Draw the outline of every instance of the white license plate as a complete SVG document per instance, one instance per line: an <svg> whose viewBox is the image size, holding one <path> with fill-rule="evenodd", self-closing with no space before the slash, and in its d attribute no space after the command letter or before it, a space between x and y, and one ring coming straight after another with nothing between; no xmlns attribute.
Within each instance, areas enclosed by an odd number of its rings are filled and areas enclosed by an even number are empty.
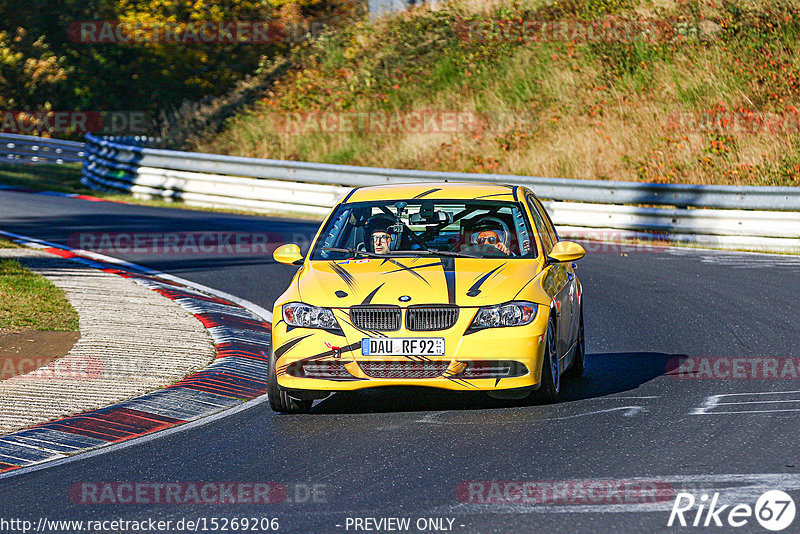
<svg viewBox="0 0 800 534"><path fill-rule="evenodd" d="M445 342L444 338L362 338L362 354L366 356L389 356L400 355L423 356L445 356Z"/></svg>

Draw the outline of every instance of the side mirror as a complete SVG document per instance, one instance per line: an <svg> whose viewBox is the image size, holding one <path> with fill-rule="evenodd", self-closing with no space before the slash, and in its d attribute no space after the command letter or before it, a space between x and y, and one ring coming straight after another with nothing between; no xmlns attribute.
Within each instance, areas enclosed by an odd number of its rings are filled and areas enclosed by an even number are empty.
<svg viewBox="0 0 800 534"><path fill-rule="evenodd" d="M554 246L546 260L546 265L551 265L549 264L577 261L585 256L585 251L582 246L574 242L568 241L559 241Z"/></svg>
<svg viewBox="0 0 800 534"><path fill-rule="evenodd" d="M288 265L300 265L303 261L303 257L299 246L295 244L285 244L274 250L273 257L277 262Z"/></svg>

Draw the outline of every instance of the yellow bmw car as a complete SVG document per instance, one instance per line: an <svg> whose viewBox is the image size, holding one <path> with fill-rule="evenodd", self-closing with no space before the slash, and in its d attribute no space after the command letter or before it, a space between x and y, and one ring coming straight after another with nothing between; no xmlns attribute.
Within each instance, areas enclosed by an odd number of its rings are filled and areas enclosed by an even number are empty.
<svg viewBox="0 0 800 534"><path fill-rule="evenodd" d="M325 220L304 258L298 245L285 244L273 252L277 262L300 266L288 289L277 299L274 309L268 395L273 410L286 413L307 413L315 400L336 392L383 386L424 386L461 391L482 390L495 397L519 399L534 395L539 403L557 402L562 375L581 375L584 368L584 337L581 286L573 263L584 256L584 249L574 242L560 241L548 214L534 194L525 187L468 183L416 183L356 188L339 201Z"/></svg>

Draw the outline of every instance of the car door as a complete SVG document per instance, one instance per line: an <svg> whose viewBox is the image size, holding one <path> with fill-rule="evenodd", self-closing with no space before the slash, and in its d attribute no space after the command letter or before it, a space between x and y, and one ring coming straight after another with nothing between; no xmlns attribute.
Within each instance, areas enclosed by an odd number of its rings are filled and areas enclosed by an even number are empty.
<svg viewBox="0 0 800 534"><path fill-rule="evenodd" d="M548 272L545 276L544 285L552 287L556 309L557 350L559 359L562 360L570 347L572 323L571 291L574 292L574 288L571 289L574 276L569 265L562 263L551 264L548 268ZM526 199L536 227L540 237L545 256L549 255L558 238L554 228L541 203L532 195L528 195ZM571 362L561 360L561 370Z"/></svg>
<svg viewBox="0 0 800 534"><path fill-rule="evenodd" d="M567 289L567 303L569 318L567 322L569 326L566 336L566 340L567 350L577 340L580 322L580 300L578 294L579 286L576 274L577 264L570 262L563 264L566 272L568 288ZM553 239L558 242L560 239L549 215L542 204L538 199L534 198L536 204L540 207L544 217L544 221L547 228Z"/></svg>

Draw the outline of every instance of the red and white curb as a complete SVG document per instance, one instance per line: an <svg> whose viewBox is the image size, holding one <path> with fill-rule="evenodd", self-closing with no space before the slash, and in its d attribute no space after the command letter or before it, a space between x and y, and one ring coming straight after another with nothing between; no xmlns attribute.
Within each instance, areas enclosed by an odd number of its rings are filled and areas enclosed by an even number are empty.
<svg viewBox="0 0 800 534"><path fill-rule="evenodd" d="M0 477L48 462L66 459L75 454L123 442L212 416L265 394L267 386L267 360L271 339L271 313L257 305L219 291L125 261L0 230L1 235L20 243L76 262L130 279L173 300L195 316L209 332L217 349L217 358L212 364L169 387L104 408L74 415L19 431L0 437Z"/></svg>

